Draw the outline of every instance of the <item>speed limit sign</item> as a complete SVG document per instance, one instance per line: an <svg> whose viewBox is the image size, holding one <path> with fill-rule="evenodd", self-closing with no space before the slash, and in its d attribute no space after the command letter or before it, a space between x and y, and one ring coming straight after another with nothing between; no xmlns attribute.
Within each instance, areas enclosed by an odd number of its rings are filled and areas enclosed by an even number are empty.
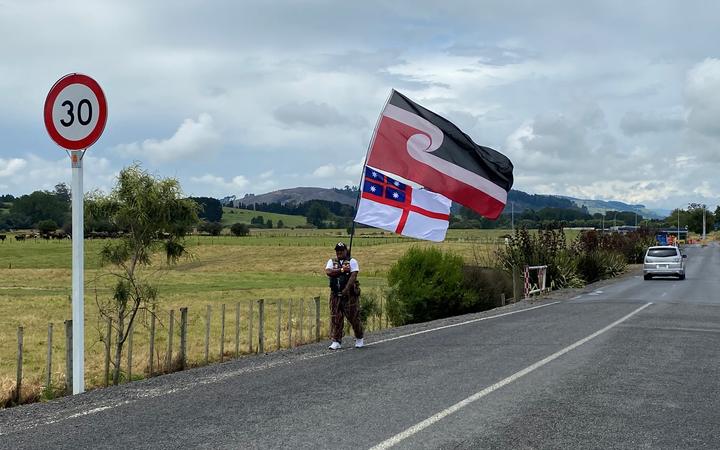
<svg viewBox="0 0 720 450"><path fill-rule="evenodd" d="M107 104L103 91L95 80L86 75L74 73L65 76L58 80L47 95L44 107L44 120L46 128L51 138L61 147L68 150L85 150L98 140L104 129L107 118Z"/></svg>
<svg viewBox="0 0 720 450"><path fill-rule="evenodd" d="M72 170L71 204L72 220L72 372L68 381L72 386L73 394L84 393L84 243L83 170L82 158L87 148L97 141L104 129L107 118L107 105L105 96L97 81L86 75L74 73L63 77L54 84L47 95L43 112L45 126L52 140L69 153Z"/></svg>

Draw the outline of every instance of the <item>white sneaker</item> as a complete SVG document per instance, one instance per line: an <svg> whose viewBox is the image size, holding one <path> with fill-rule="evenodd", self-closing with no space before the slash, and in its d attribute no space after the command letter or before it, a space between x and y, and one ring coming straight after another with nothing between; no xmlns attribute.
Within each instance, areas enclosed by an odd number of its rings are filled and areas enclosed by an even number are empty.
<svg viewBox="0 0 720 450"><path fill-rule="evenodd" d="M364 345L364 340L361 338L355 340L355 347L358 348L362 348Z"/></svg>
<svg viewBox="0 0 720 450"><path fill-rule="evenodd" d="M334 341L332 341L332 342L328 348L332 350L336 350L341 348L341 346L340 342Z"/></svg>

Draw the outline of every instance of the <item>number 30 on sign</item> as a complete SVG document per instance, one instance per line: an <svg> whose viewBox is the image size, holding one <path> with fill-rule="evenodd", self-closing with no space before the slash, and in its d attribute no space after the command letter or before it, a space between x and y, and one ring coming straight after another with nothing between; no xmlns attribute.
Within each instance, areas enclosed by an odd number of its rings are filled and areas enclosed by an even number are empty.
<svg viewBox="0 0 720 450"><path fill-rule="evenodd" d="M88 148L99 138L103 131L107 120L107 104L103 91L95 80L86 75L74 73L65 76L55 83L48 94L44 107L44 120L46 128L51 138L61 147L68 150L83 150Z"/></svg>

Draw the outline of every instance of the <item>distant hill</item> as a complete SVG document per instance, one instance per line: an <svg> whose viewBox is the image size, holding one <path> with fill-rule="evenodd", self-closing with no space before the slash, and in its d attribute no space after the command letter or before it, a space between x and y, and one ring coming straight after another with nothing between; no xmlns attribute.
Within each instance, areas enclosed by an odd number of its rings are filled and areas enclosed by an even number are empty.
<svg viewBox="0 0 720 450"><path fill-rule="evenodd" d="M262 216L265 221L269 219L273 221L273 226L277 227L278 222L282 220L285 227L294 227L306 225L307 221L305 217L301 216L281 214L226 207L223 207L222 225L228 227L235 223L243 223L250 224L252 218L259 216Z"/></svg>
<svg viewBox="0 0 720 450"><path fill-rule="evenodd" d="M590 214L601 213L608 211L624 211L635 212L645 218L654 219L663 219L669 215L669 211L661 210L651 210L640 204L628 204L618 201L593 200L587 199L579 199L571 197L560 197L571 200L577 207L586 207Z"/></svg>
<svg viewBox="0 0 720 450"><path fill-rule="evenodd" d="M664 218L668 216L668 211L651 210L640 204L629 204L618 201L580 199L572 197L555 195L531 194L517 190L511 190L508 197L508 203L503 214L510 214L513 208L515 213L521 213L527 209L540 210L544 208L580 209L584 207L591 214L609 211L625 211L636 212L644 218ZM236 207L242 204L249 208L252 204L291 203L299 204L312 200L322 200L338 202L344 204L354 206L356 201L357 192L350 189L332 189L312 187L299 187L297 188L284 189L262 194L248 194L239 199L230 197L223 199L227 203L231 203ZM457 208L454 204L453 212L457 212Z"/></svg>
<svg viewBox="0 0 720 450"><path fill-rule="evenodd" d="M298 187L296 188L284 189L258 195L252 194L248 194L241 198L233 200L233 206L237 207L238 205L242 204L248 207L253 204L265 204L278 203L282 204L291 203L299 204L312 200L322 200L341 203L354 206L356 202L357 191L346 189L332 189L312 187Z"/></svg>

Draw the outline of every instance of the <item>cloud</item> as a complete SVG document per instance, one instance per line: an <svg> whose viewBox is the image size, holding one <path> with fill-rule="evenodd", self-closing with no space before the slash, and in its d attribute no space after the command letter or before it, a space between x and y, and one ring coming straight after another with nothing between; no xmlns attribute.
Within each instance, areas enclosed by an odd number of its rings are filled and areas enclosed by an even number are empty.
<svg viewBox="0 0 720 450"><path fill-rule="evenodd" d="M117 146L116 151L121 154L146 158L154 162L180 161L188 159L197 159L216 152L221 143L221 136L214 123L212 116L206 113L201 113L197 120L185 119L178 129L170 138L162 140L152 139L146 139L140 143L136 142Z"/></svg>
<svg viewBox="0 0 720 450"><path fill-rule="evenodd" d="M356 116L355 118L343 115L335 108L325 103L320 103L309 101L301 103L288 103L276 109L273 113L275 119L287 125L308 125L316 127L324 127L338 125L350 125L364 121Z"/></svg>
<svg viewBox="0 0 720 450"><path fill-rule="evenodd" d="M19 195L27 194L36 190L53 190L55 185L59 183L65 183L71 186L72 176L72 171L69 158L65 157L58 159L46 159L33 154L29 154L24 158L15 158L5 161L0 158L0 168L5 167L0 172L3 189ZM83 157L83 174L85 191L99 189L108 192L115 183L118 171L113 168L108 159L101 157L95 157L89 152Z"/></svg>
<svg viewBox="0 0 720 450"><path fill-rule="evenodd" d="M343 175L360 177L364 162L362 159L358 161L350 161L343 165L328 164L320 166L314 170L312 175L315 177L326 178L331 178Z"/></svg>
<svg viewBox="0 0 720 450"><path fill-rule="evenodd" d="M456 43L448 47L446 51L449 55L458 56L465 56L478 58L480 63L488 65L495 65L499 66L520 63L536 56L533 51L518 47L514 48L509 46L499 45L487 45L465 44Z"/></svg>
<svg viewBox="0 0 720 450"><path fill-rule="evenodd" d="M23 159L19 158L13 158L7 160L0 158L0 177L10 177L27 166L27 161Z"/></svg>
<svg viewBox="0 0 720 450"><path fill-rule="evenodd" d="M624 134L628 136L632 136L649 133L653 133L676 132L683 129L685 125L685 119L678 114L673 113L665 114L661 114L645 112L626 112L623 116L620 122L620 127Z"/></svg>
<svg viewBox="0 0 720 450"><path fill-rule="evenodd" d="M337 167L333 164L328 164L319 167L313 171L313 176L325 178L333 177L337 172Z"/></svg>
<svg viewBox="0 0 720 450"><path fill-rule="evenodd" d="M720 138L720 93L720 59L708 58L690 69L687 74L685 92L688 111L688 126L698 133L716 138Z"/></svg>
<svg viewBox="0 0 720 450"><path fill-rule="evenodd" d="M226 191L240 191L249 185L249 181L245 176L239 175L234 177L228 181L227 181L222 177L209 174L198 177L190 177L191 182L207 185L216 189L223 189Z"/></svg>

